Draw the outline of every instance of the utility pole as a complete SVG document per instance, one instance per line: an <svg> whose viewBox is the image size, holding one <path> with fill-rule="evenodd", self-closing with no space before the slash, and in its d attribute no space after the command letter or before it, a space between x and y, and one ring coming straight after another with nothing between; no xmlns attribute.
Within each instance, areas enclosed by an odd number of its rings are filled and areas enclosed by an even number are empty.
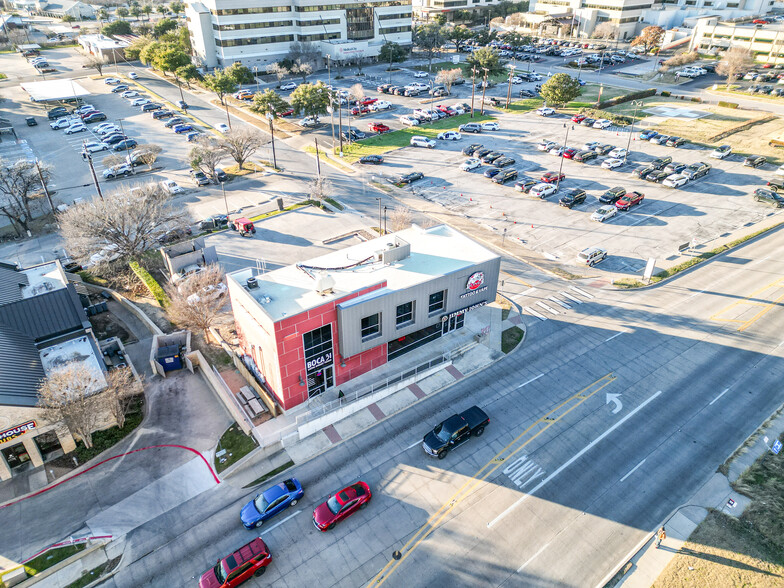
<svg viewBox="0 0 784 588"><path fill-rule="evenodd" d="M343 157L343 144L342 121L342 110L341 99L338 94L337 98L339 114L339 130L338 128L339 136L339 153L340 157Z"/></svg>
<svg viewBox="0 0 784 588"><path fill-rule="evenodd" d="M226 194L224 182L221 182L222 193L223 195L226 210L227 222L228 223L230 223L229 216L229 211Z"/></svg>
<svg viewBox="0 0 784 588"><path fill-rule="evenodd" d="M36 157L35 163L42 186L43 190L48 200L53 213L56 218L56 211L49 191L42 173L39 163L38 159Z"/></svg>
<svg viewBox="0 0 784 588"><path fill-rule="evenodd" d="M383 208L384 214L384 234L387 234L387 208L386 204Z"/></svg>
<svg viewBox="0 0 784 588"><path fill-rule="evenodd" d="M632 103L635 107L632 123L630 129L628 138L627 143L626 153L624 157L624 164L626 163L628 156L630 145L634 130L634 125L636 121L636 115L639 108L642 104L642 101L633 101Z"/></svg>
<svg viewBox="0 0 784 588"><path fill-rule="evenodd" d="M267 117L268 119L271 137L271 141L273 160L273 165L276 169L278 168L276 160L276 156L274 139L273 120L274 117L272 113L272 106L270 103L269 108L270 112L267 113Z"/></svg>
<svg viewBox="0 0 784 588"><path fill-rule="evenodd" d="M561 157L558 174L558 179L556 183L556 191L559 189L561 172L562 172L564 158L562 152ZM569 130L570 126L568 123L564 123L564 126L566 129L565 137L563 146L564 150L567 146Z"/></svg>
<svg viewBox="0 0 784 588"><path fill-rule="evenodd" d="M97 193L103 201L103 196L95 170L93 165L92 158L91 154L85 150L83 153L85 155L85 159L88 163Z"/></svg>
<svg viewBox="0 0 784 588"><path fill-rule="evenodd" d="M228 122L228 124L230 131L232 128L231 121L229 111L228 104L224 99L224 104Z"/></svg>
<svg viewBox="0 0 784 588"><path fill-rule="evenodd" d="M315 147L316 153L317 171L317 175L319 179L321 178L320 157L319 151L318 142L317 138L314 138Z"/></svg>
<svg viewBox="0 0 784 588"><path fill-rule="evenodd" d="M380 232L383 230L382 225L382 207L381 198L377 196L376 200L377 199L379 207L378 213L379 231Z"/></svg>
<svg viewBox="0 0 784 588"><path fill-rule="evenodd" d="M484 75L483 82L482 94L481 105L480 115L484 114L485 99L485 95L487 87L487 80L488 70L487 68L483 68L485 73Z"/></svg>
<svg viewBox="0 0 784 588"><path fill-rule="evenodd" d="M512 83L512 79L514 75L515 66L513 60L513 64L510 66L510 70L508 84L508 89L506 103L506 108L509 109L510 105L511 95Z"/></svg>
<svg viewBox="0 0 784 588"><path fill-rule="evenodd" d="M135 169L135 165L134 167L133 162L129 161L128 151L129 151L128 145L127 142L125 144L126 160L129 164L132 170L132 174L134 175L136 174ZM125 136L122 120L118 119L118 121L120 125L123 136ZM123 140L127 141L127 139Z"/></svg>
<svg viewBox="0 0 784 588"><path fill-rule="evenodd" d="M474 116L474 110L475 88L475 82L476 68L474 65L472 68L472 82L471 105L471 118L475 117Z"/></svg>

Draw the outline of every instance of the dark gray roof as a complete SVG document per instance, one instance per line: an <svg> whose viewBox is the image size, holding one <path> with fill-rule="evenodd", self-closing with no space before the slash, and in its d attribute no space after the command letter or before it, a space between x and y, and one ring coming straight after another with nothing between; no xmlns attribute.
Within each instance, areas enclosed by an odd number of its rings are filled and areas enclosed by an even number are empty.
<svg viewBox="0 0 784 588"><path fill-rule="evenodd" d="M25 273L21 272L13 265L0 262L0 305L18 301L22 299L21 288L29 284L28 277Z"/></svg>
<svg viewBox="0 0 784 588"><path fill-rule="evenodd" d="M32 338L21 332L0 323L0 405L17 406L36 406L38 398L37 391L39 383L45 376L39 353Z"/></svg>
<svg viewBox="0 0 784 588"><path fill-rule="evenodd" d="M65 288L0 306L0 322L29 336L37 343L74 332L82 331L90 326L83 308L73 285L70 284Z"/></svg>

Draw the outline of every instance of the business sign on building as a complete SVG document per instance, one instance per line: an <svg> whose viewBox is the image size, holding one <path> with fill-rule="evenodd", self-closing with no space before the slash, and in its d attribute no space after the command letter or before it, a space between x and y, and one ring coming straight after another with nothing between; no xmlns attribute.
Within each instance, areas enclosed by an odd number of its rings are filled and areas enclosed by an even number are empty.
<svg viewBox="0 0 784 588"><path fill-rule="evenodd" d="M441 321L444 322L450 319L464 314L472 310L485 306L489 302L485 301L482 301L469 306L462 309L457 310L450 313L441 317Z"/></svg>
<svg viewBox="0 0 784 588"><path fill-rule="evenodd" d="M309 371L327 365L331 364L333 359L333 355L332 351L328 351L306 361L306 370Z"/></svg>
<svg viewBox="0 0 784 588"><path fill-rule="evenodd" d="M488 289L485 283L485 277L483 272L479 271L470 275L466 284L466 292L460 295L460 299L470 297L486 291Z"/></svg>
<svg viewBox="0 0 784 588"><path fill-rule="evenodd" d="M27 432L35 429L37 426L35 419L0 432L0 444L9 442L19 437Z"/></svg>

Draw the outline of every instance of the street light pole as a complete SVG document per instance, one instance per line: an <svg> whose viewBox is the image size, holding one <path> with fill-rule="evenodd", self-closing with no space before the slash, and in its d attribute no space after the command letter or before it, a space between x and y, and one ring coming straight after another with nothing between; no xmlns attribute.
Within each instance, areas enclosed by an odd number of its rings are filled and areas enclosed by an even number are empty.
<svg viewBox="0 0 784 588"><path fill-rule="evenodd" d="M632 103L635 107L632 123L630 129L628 138L627 143L626 153L624 157L624 164L626 163L630 146L631 141L634 129L634 125L636 121L636 115L639 108L642 104L642 101L632 101Z"/></svg>
<svg viewBox="0 0 784 588"><path fill-rule="evenodd" d="M93 164L92 159L92 155L85 149L83 152L83 157L88 163L97 193L103 201L103 196L95 170Z"/></svg>
<svg viewBox="0 0 784 588"><path fill-rule="evenodd" d="M54 207L52 199L44 178L40 167L38 159L36 159L35 163L42 186L43 189L52 210L52 214L56 216L56 211Z"/></svg>
<svg viewBox="0 0 784 588"><path fill-rule="evenodd" d="M320 158L318 143L318 139L314 137L315 147L316 152L317 172L317 177L319 178L321 177Z"/></svg>
<svg viewBox="0 0 784 588"><path fill-rule="evenodd" d="M228 105L227 101L224 100L224 105L227 117L228 124L230 131L232 128L232 126L229 111Z"/></svg>
<svg viewBox="0 0 784 588"><path fill-rule="evenodd" d="M278 168L276 160L275 144L274 139L273 119L274 117L272 113L272 104L269 105L270 112L267 113L267 117L268 119L271 137L271 141L273 160L273 165L276 170Z"/></svg>
<svg viewBox="0 0 784 588"><path fill-rule="evenodd" d="M379 226L378 228L380 233L383 230L382 225L382 207L381 198L377 196L378 206L379 206L378 217Z"/></svg>
<svg viewBox="0 0 784 588"><path fill-rule="evenodd" d="M474 110L475 88L475 82L476 68L474 65L472 68L472 83L471 106L471 118L475 117L474 116Z"/></svg>
<svg viewBox="0 0 784 588"><path fill-rule="evenodd" d="M226 209L227 223L229 223L229 211L226 194L225 189L225 184L222 180L221 184L222 192Z"/></svg>
<svg viewBox="0 0 784 588"><path fill-rule="evenodd" d="M509 109L510 105L511 96L512 80L514 74L515 68L514 61L513 59L513 63L510 67L510 70L508 83L508 87L506 103L506 108Z"/></svg>
<svg viewBox="0 0 784 588"><path fill-rule="evenodd" d="M127 139L123 139L124 144L125 142L126 161L130 166L132 170L132 174L134 175L136 174L135 169L133 162L129 160L128 150L129 151ZM118 119L121 129L121 133L125 136L122 120Z"/></svg>
<svg viewBox="0 0 784 588"><path fill-rule="evenodd" d="M563 160L565 159L562 152L559 168L558 174L558 178L556 182L556 192L559 188L561 178L561 174L563 166ZM568 123L564 123L564 126L566 129L565 137L563 147L565 150L567 147L568 137L570 126Z"/></svg>
<svg viewBox="0 0 784 588"><path fill-rule="evenodd" d="M486 68L482 68L485 73L483 79L482 96L481 100L481 104L480 115L484 114L485 99L485 95L487 87L487 83L488 69Z"/></svg>
<svg viewBox="0 0 784 588"><path fill-rule="evenodd" d="M258 67L256 66L253 67L254 78L256 82L257 93L261 92L260 91L259 86L259 81L257 76L258 74Z"/></svg>

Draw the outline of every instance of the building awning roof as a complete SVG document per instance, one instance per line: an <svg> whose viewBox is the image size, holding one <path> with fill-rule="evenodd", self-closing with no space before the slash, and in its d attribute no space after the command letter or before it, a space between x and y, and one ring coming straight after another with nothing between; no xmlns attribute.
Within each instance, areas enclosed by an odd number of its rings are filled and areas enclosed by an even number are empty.
<svg viewBox="0 0 784 588"><path fill-rule="evenodd" d="M31 50L35 49L39 49L42 47L38 44L31 43L33 44L22 44L17 46L17 48L21 51Z"/></svg>
<svg viewBox="0 0 784 588"><path fill-rule="evenodd" d="M27 92L33 102L41 102L54 101L91 95L91 93L75 81L68 79L36 82L30 82L21 84L22 89Z"/></svg>

